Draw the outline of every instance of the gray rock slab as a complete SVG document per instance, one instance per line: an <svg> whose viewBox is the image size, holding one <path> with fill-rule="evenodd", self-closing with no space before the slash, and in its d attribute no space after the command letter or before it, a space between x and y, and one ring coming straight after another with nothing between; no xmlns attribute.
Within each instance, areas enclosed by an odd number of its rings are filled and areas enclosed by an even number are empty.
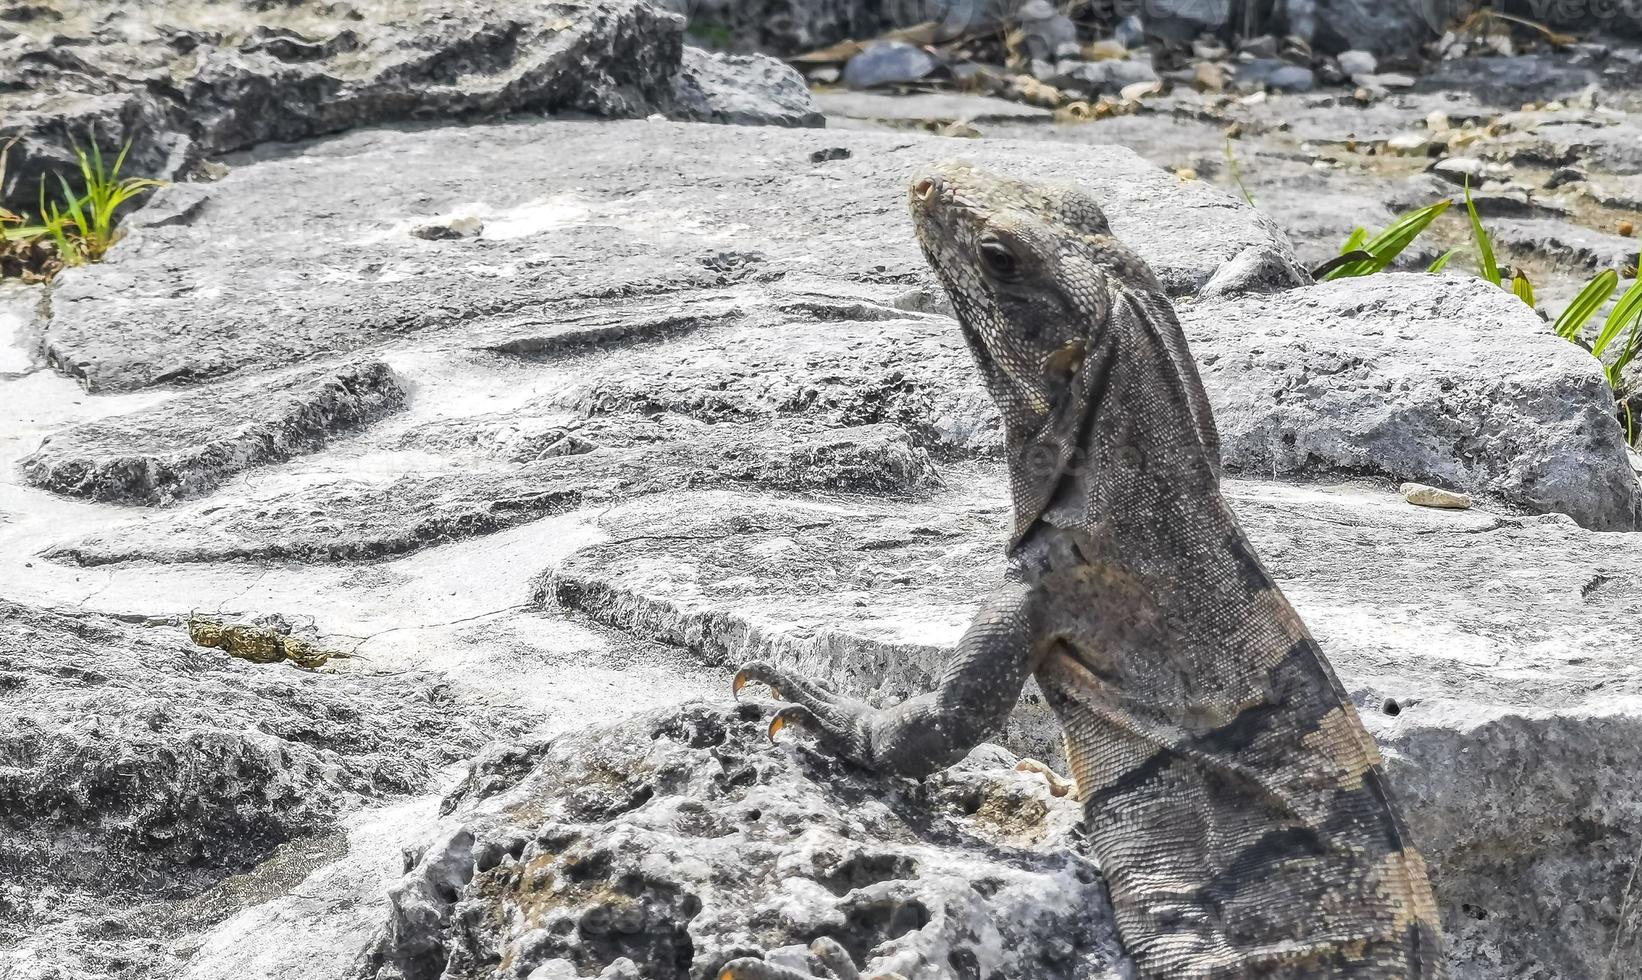
<svg viewBox="0 0 1642 980"><path fill-rule="evenodd" d="M69 270L56 285L45 341L50 362L97 392L130 389L182 377L203 379L250 367L279 367L318 351L344 351L417 332L593 296L639 295L801 274L893 284L932 284L904 208L905 185L921 165L957 155L1025 177L1076 180L1109 204L1113 229L1148 259L1173 293L1191 292L1242 249L1281 237L1269 221L1205 185L1183 187L1127 150L966 141L864 132L832 133L642 122L604 124L542 121L431 130L357 132L240 167L212 187L200 214L187 224L144 227L119 246L109 263ZM429 242L410 236L410 228L450 214L478 217L484 232L473 238ZM812 162L812 152L840 146L850 157Z"/></svg>
<svg viewBox="0 0 1642 980"><path fill-rule="evenodd" d="M1620 933L1619 904L1635 858L1634 828L1642 817L1642 680L1626 625L1642 612L1642 566L1622 539L1581 529L1565 518L1502 518L1482 513L1418 510L1389 492L1336 491L1232 482L1229 496L1259 552L1330 656L1371 730L1380 740L1416 840L1432 863L1456 977L1481 980L1538 968L1555 977L1596 976L1614 944L1634 956L1635 933ZM801 669L852 693L879 701L926 689L974 610L1003 570L1001 547L1007 524L1001 474L980 472L955 485L963 489L926 504L881 504L713 494L686 500L636 502L603 515L601 525L616 543L595 545L571 557L543 583L543 600L641 636L690 647L725 668L754 655ZM1020 722L1042 712L1029 691Z"/></svg>
<svg viewBox="0 0 1642 980"><path fill-rule="evenodd" d="M109 153L124 133L135 139L126 173L170 178L206 157L272 140L292 140L393 120L459 117L525 111L576 111L615 116L643 115L669 106L683 38L684 19L636 0L602 0L521 6L461 0L374 0L349 4L264 4L234 0L206 5L174 0L111 7L95 0L53 0L25 6L4 22L11 37L0 65L0 138L18 135L0 198L32 207L38 182L50 171L76 172L69 138L83 142L95 131Z"/></svg>
<svg viewBox="0 0 1642 980"><path fill-rule="evenodd" d="M474 461L460 467L399 465L385 477L278 481L227 501L205 501L46 550L47 559L73 564L98 565L134 560L180 563L247 560L343 561L379 559L504 530L581 507L691 488L776 487L796 491L912 494L940 483L927 453L895 425L870 425L814 431L786 431L768 426L662 424L630 416L588 425L566 415L549 422L529 411L417 429L396 447L407 462L437 453Z"/></svg>
<svg viewBox="0 0 1642 980"><path fill-rule="evenodd" d="M928 76L940 67L940 62L921 46L902 41L873 41L848 60L844 68L842 78L844 84L852 88L862 89L915 82Z"/></svg>
<svg viewBox="0 0 1642 980"><path fill-rule="evenodd" d="M1588 528L1633 530L1642 518L1642 490L1630 469L1610 390L1594 357L1551 334L1537 315L1513 296L1480 280L1385 273L1258 297L1182 308L1182 319L1216 412L1226 464L1233 470L1269 476L1331 473L1428 482L1497 498L1517 508L1568 513Z"/></svg>
<svg viewBox="0 0 1642 980"><path fill-rule="evenodd" d="M1500 106L1515 109L1525 102L1558 99L1574 95L1598 80L1598 73L1589 67L1573 64L1567 58L1544 54L1524 54L1507 57L1484 56L1453 59L1442 62L1419 79L1416 87L1423 90L1462 90Z"/></svg>
<svg viewBox="0 0 1642 980"><path fill-rule="evenodd" d="M965 121L983 123L1000 120L1049 121L1052 115L1050 110L992 96L946 91L891 96L879 93L836 90L815 93L815 102L828 117L899 122L942 122Z"/></svg>
<svg viewBox="0 0 1642 980"><path fill-rule="evenodd" d="M476 761L464 784L444 800L451 822L413 851L415 864L390 894L390 914L357 975L372 978L453 976L500 956L521 976L682 977L713 980L730 959L753 955L812 975L807 943L821 934L837 940L869 976L1005 976L1033 980L1116 980L1128 966L1117 950L1104 885L1093 865L1064 848L1079 814L1075 803L1049 796L1043 778L1014 772L1012 754L985 746L962 765L920 785L866 776L800 746L770 746L764 735L770 708L695 703L544 741L499 746ZM460 910L473 910L475 927L465 927Z"/></svg>
<svg viewBox="0 0 1642 980"><path fill-rule="evenodd" d="M19 463L22 476L31 484L58 493L116 503L163 504L208 493L243 471L317 450L338 435L360 427L402 407L407 396L389 367L379 360L335 366L296 369L191 391L160 405L133 414L77 425L47 438L42 446Z"/></svg>
<svg viewBox="0 0 1642 980"><path fill-rule="evenodd" d="M1495 221L1490 230L1503 250L1515 257L1538 259L1566 268L1576 270L1587 277L1607 268L1620 272L1637 264L1642 245L1637 239L1550 218L1512 218Z"/></svg>
<svg viewBox="0 0 1642 980"><path fill-rule="evenodd" d="M350 439L343 456L283 475L273 472L242 491L92 534L65 538L43 552L55 561L77 564L288 559L315 562L382 558L502 530L568 510L684 488L780 488L803 491L902 495L927 493L942 481L930 460L995 456L1002 444L998 420L954 323L944 316L896 309L839 289L829 294L744 286L709 294L588 305L558 321L503 316L443 337L453 351L481 357L478 378L508 376L509 364L528 368L549 391L506 410L379 425ZM1371 477L1439 483L1521 510L1568 512L1592 528L1633 527L1639 492L1597 363L1553 335L1515 298L1478 282L1387 274L1278 293L1185 305L1181 313L1217 414L1227 466L1235 472L1302 477ZM134 417L97 422L112 459L134 454L113 433L140 447L174 432L163 404ZM916 289L898 300L913 307L933 301Z"/></svg>
<svg viewBox="0 0 1642 980"><path fill-rule="evenodd" d="M826 119L816 104L804 79L794 68L766 55L739 55L709 52L685 45L678 74L673 79L673 101L669 113L674 118L716 123L800 127L822 127Z"/></svg>

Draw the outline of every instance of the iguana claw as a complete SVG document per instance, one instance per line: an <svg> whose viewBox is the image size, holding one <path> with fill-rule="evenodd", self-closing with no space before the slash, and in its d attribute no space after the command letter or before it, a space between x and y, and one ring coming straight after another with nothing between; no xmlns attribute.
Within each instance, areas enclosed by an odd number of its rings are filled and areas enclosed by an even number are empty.
<svg viewBox="0 0 1642 980"><path fill-rule="evenodd" d="M769 685L771 697L775 700L782 700L780 689L765 676L771 672L767 665L760 662L754 662L739 670L732 681L732 695L738 701L741 690L750 682L762 680Z"/></svg>
<svg viewBox="0 0 1642 980"><path fill-rule="evenodd" d="M800 705L791 705L778 711L770 723L768 730L768 736L771 743L775 745L775 737L778 732L787 727L804 723L813 719L813 714L806 708Z"/></svg>
<svg viewBox="0 0 1642 980"><path fill-rule="evenodd" d="M865 728L873 708L864 702L840 696L822 684L765 663L756 661L745 665L736 675L731 689L737 693L749 683L757 682L769 685L779 698L791 702L777 713L769 726L768 735L772 743L780 730L800 723L843 756L865 766L870 755Z"/></svg>

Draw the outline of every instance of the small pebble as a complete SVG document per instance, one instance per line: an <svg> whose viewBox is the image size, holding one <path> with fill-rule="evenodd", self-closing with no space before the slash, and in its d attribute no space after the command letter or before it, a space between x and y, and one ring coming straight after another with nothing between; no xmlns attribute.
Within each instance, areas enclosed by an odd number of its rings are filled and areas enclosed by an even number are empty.
<svg viewBox="0 0 1642 980"><path fill-rule="evenodd" d="M1338 61L1341 71L1350 78L1359 75L1372 75L1378 70L1378 63L1376 57L1370 52L1359 50L1348 50L1338 55Z"/></svg>
<svg viewBox="0 0 1642 980"><path fill-rule="evenodd" d="M479 218L470 215L439 220L411 228L410 234L414 237L426 240L445 240L476 237L483 232L483 224Z"/></svg>
<svg viewBox="0 0 1642 980"><path fill-rule="evenodd" d="M1144 97L1162 93L1162 83L1153 79L1153 81L1140 81L1124 86L1120 91L1120 98L1126 101L1136 101Z"/></svg>
<svg viewBox="0 0 1642 980"><path fill-rule="evenodd" d="M1443 489L1419 483L1408 482L1401 485L1400 490L1406 501L1417 506L1450 509L1469 509L1472 505L1472 498L1467 494Z"/></svg>
<svg viewBox="0 0 1642 980"><path fill-rule="evenodd" d="M1618 233L1624 237L1631 237L1635 235L1635 226L1633 222L1629 220L1621 220L1618 225Z"/></svg>
<svg viewBox="0 0 1642 980"><path fill-rule="evenodd" d="M1387 140L1386 147L1388 151L1401 155L1423 155L1427 153L1431 145L1429 138L1423 134L1417 133L1405 133L1394 136Z"/></svg>
<svg viewBox="0 0 1642 980"><path fill-rule="evenodd" d="M1129 51L1123 44L1113 39L1108 38L1095 41L1082 49L1082 56L1086 59L1092 61L1114 60L1125 59L1129 56Z"/></svg>

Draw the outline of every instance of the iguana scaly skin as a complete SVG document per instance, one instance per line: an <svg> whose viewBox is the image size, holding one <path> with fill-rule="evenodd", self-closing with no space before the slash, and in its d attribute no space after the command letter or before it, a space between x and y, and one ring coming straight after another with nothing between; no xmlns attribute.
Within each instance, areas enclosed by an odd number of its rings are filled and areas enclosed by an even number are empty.
<svg viewBox="0 0 1642 980"><path fill-rule="evenodd" d="M999 730L1031 675L1063 724L1067 756L1086 812L1091 849L1107 878L1121 940L1143 978L1178 980L1439 978L1445 975L1435 904L1423 861L1412 846L1387 787L1379 753L1318 646L1266 571L1219 492L1218 440L1209 405L1171 305L1148 266L1116 240L1098 204L1076 188L1023 183L948 163L913 182L910 203L922 249L950 295L962 331L1003 418L1014 508L1010 579L974 619L934 692L878 710L764 663L749 664L735 683L766 682L788 701L771 728L796 723L816 730L845 757L877 771L918 776L951 764Z"/></svg>

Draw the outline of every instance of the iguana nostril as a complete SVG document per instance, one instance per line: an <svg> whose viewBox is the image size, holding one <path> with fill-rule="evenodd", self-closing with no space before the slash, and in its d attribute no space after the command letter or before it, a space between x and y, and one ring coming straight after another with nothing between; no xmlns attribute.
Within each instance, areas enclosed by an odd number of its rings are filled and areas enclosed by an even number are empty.
<svg viewBox="0 0 1642 980"><path fill-rule="evenodd" d="M933 197L935 190L935 184L933 180L927 178L923 178L918 180L913 184L912 189L914 196L921 201L928 201Z"/></svg>

